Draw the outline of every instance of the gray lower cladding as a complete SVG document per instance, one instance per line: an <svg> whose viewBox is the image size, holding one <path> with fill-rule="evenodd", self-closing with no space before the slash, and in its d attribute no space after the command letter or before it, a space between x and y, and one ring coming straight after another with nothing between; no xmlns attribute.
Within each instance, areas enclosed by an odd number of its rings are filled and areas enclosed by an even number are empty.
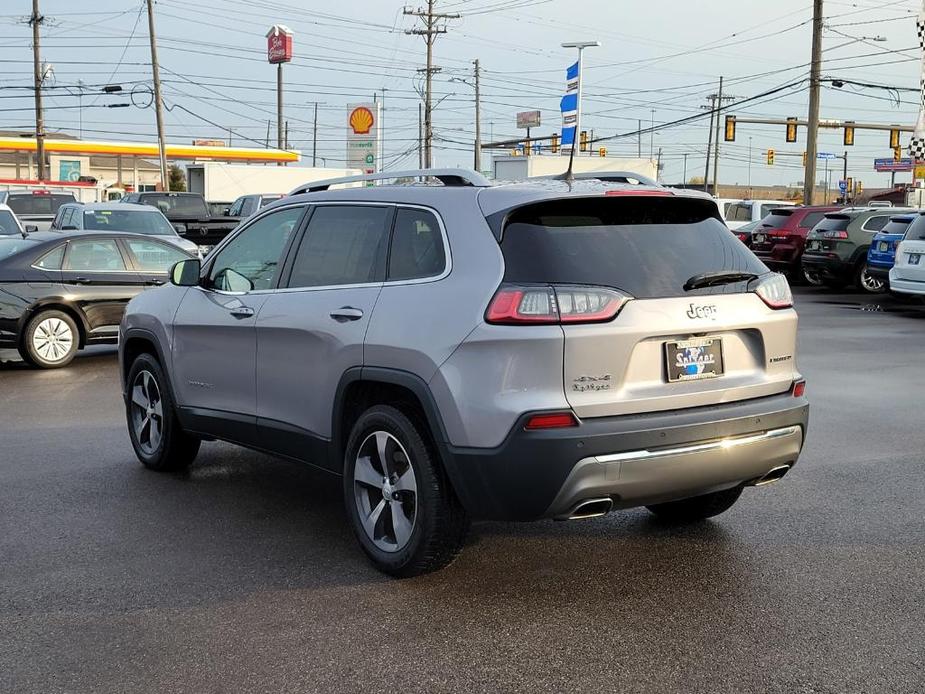
<svg viewBox="0 0 925 694"><path fill-rule="evenodd" d="M665 447L593 456L580 460L574 467L545 515L555 517L567 517L579 502L598 497L611 497L614 508L625 508L673 500L727 489L762 477L776 467L794 465L802 448L804 436L802 425L793 425L742 436L721 438L689 445Z"/></svg>

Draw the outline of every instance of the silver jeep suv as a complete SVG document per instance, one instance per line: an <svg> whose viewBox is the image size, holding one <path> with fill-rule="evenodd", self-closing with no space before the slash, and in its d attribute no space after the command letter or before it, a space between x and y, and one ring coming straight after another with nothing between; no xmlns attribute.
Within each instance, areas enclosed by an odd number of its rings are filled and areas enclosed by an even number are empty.
<svg viewBox="0 0 925 694"><path fill-rule="evenodd" d="M172 268L171 283L132 299L121 327L120 362L129 433L137 456L149 469L176 470L191 465L203 440L220 439L313 465L342 476L346 508L360 546L380 569L398 577L443 568L460 551L471 519L580 519L643 505L667 522L691 522L721 513L738 499L744 488L779 480L797 461L806 433L809 411L795 363L797 319L786 280L768 269L726 228L712 199L650 185L585 181L494 186L473 172L434 170L388 174L429 183L336 188L352 178L308 184L247 220L204 260L186 260Z"/></svg>

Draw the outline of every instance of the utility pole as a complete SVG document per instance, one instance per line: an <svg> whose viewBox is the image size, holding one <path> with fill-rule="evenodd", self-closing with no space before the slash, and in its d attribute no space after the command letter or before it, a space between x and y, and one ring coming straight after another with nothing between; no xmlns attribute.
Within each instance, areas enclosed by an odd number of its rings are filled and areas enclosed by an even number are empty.
<svg viewBox="0 0 925 694"><path fill-rule="evenodd" d="M709 192L709 183L710 161L712 146L713 129L715 112L715 99L716 95L710 95L707 99L711 102L709 107L700 106L703 108L709 108L710 112L710 124L708 130L708 140L705 161L705 169L703 187L704 192Z"/></svg>
<svg viewBox="0 0 925 694"><path fill-rule="evenodd" d="M642 155L642 119L637 119L638 126L637 129L637 158L641 159Z"/></svg>
<svg viewBox="0 0 925 694"><path fill-rule="evenodd" d="M683 153L683 169L682 184L686 186L687 182L687 167L688 153Z"/></svg>
<svg viewBox="0 0 925 694"><path fill-rule="evenodd" d="M659 182L660 176L661 167L662 151L662 147L659 147L657 156L656 177L656 181Z"/></svg>
<svg viewBox="0 0 925 694"><path fill-rule="evenodd" d="M749 138L748 155L747 184L749 197L751 197L751 175L752 153L752 139L751 135Z"/></svg>
<svg viewBox="0 0 925 694"><path fill-rule="evenodd" d="M424 166L423 132L422 103L418 103L418 168L423 170Z"/></svg>
<svg viewBox="0 0 925 694"><path fill-rule="evenodd" d="M722 92L723 86L723 77L720 77L718 92L705 97L711 104L707 106L701 106L701 108L709 108L711 116L705 165L704 184L704 191L709 191L710 165L711 152L714 159L713 176L713 195L717 195L718 177L718 172L721 113L723 101L733 101L739 97L729 96L724 96ZM713 142L714 128L715 126L715 145Z"/></svg>
<svg viewBox="0 0 925 694"><path fill-rule="evenodd" d="M40 14L38 0L32 0L32 14L30 21L33 32L34 86L35 112L35 127L37 170L39 181L48 179L45 161L45 146L44 117L42 101L42 86L44 79L41 63L40 50L40 26L45 18Z"/></svg>
<svg viewBox="0 0 925 694"><path fill-rule="evenodd" d="M434 74L441 69L433 66L433 46L437 35L447 33L446 27L437 25L442 20L457 19L461 16L457 14L435 13L436 0L427 0L427 10L405 8L402 13L423 19L424 27L406 30L406 34L420 35L424 37L426 46L426 67L419 71L425 72L425 95L423 133L423 168L432 168L432 141L433 137L432 116L432 79Z"/></svg>
<svg viewBox="0 0 925 694"><path fill-rule="evenodd" d="M812 206L815 183L820 100L820 84L823 20L823 0L814 0L813 15L813 28L811 62L809 107L804 178L803 204Z"/></svg>
<svg viewBox="0 0 925 694"><path fill-rule="evenodd" d="M147 0L147 7L152 69L154 88L154 95L158 142L160 170L163 190L169 190L169 181L166 158L161 90L157 54L153 4L153 0Z"/></svg>
<svg viewBox="0 0 925 694"><path fill-rule="evenodd" d="M720 76L715 117L715 134L714 155L713 178L713 195L718 197L718 170L720 142L720 130L721 114L723 98L723 76Z"/></svg>
<svg viewBox="0 0 925 694"><path fill-rule="evenodd" d="M655 109L651 109L650 130L650 151L649 156L650 160L654 157L654 121Z"/></svg>
<svg viewBox="0 0 925 694"><path fill-rule="evenodd" d="M284 150L284 132L283 109L283 63L277 63L277 149ZM283 162L278 162L277 166L283 166Z"/></svg>
<svg viewBox="0 0 925 694"><path fill-rule="evenodd" d="M385 101L387 89L384 87L381 89L382 93L379 130L380 134L380 149L378 167L380 171L383 171L385 167L386 155L386 141L385 118L386 105Z"/></svg>
<svg viewBox="0 0 925 694"><path fill-rule="evenodd" d="M481 130L480 107L480 63L478 59L474 59L475 97L475 132L474 155L474 168L476 172L481 172Z"/></svg>
<svg viewBox="0 0 925 694"><path fill-rule="evenodd" d="M316 101L314 104L313 139L312 156L312 166L315 167L317 159L317 140L318 118L318 104Z"/></svg>

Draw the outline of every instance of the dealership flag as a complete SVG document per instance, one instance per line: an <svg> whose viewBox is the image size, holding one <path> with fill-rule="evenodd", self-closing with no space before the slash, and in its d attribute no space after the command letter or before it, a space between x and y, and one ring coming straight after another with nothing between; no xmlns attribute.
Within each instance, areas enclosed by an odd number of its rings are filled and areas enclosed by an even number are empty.
<svg viewBox="0 0 925 694"><path fill-rule="evenodd" d="M561 98L560 109L562 113L562 123L561 144L563 149L572 147L575 141L577 117L579 105L578 101L579 69L579 61L575 63L567 69L567 85L566 94Z"/></svg>

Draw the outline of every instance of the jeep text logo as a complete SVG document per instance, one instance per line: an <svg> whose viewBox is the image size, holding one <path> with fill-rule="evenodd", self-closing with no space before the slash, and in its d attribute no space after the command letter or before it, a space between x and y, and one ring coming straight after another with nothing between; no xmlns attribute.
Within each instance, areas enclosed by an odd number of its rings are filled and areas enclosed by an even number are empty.
<svg viewBox="0 0 925 694"><path fill-rule="evenodd" d="M715 320L718 309L715 305L696 305L691 303L689 309L686 314L690 319L708 319Z"/></svg>

